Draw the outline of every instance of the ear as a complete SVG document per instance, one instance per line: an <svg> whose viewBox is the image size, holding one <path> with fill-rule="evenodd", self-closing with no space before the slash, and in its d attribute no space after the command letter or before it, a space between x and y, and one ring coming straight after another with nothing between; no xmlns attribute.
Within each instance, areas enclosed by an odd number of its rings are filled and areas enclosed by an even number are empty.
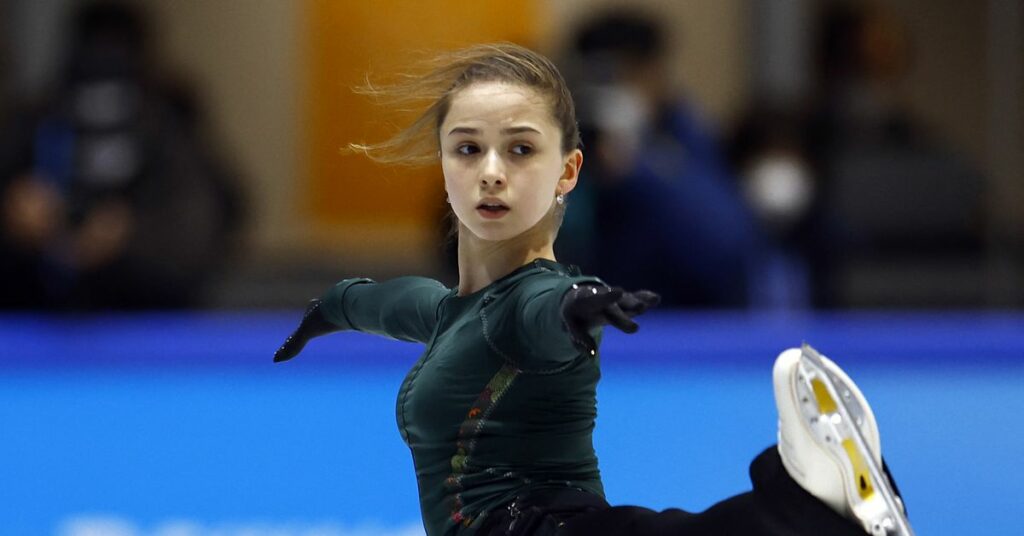
<svg viewBox="0 0 1024 536"><path fill-rule="evenodd" d="M564 195L572 191L577 186L578 178L583 162L583 156L582 151L578 149L574 149L566 158L562 175L559 180L558 184L557 191Z"/></svg>

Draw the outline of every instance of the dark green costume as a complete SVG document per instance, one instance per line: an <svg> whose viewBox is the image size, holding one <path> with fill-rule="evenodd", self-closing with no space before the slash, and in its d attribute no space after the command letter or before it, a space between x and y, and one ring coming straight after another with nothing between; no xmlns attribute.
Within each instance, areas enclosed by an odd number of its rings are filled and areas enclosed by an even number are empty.
<svg viewBox="0 0 1024 536"><path fill-rule="evenodd" d="M561 299L574 284L603 284L598 278L581 276L577 269L539 258L470 295L463 296L432 279L405 276L379 284L367 279L349 279L336 284L323 299L323 316L342 329L352 329L427 344L426 351L406 377L399 392L396 411L400 432L411 450L416 471L423 520L428 536L473 534L491 509L499 508L525 492L543 488L574 487L604 496L592 440L596 409L595 388L600 376L598 359L574 346L562 323ZM599 342L600 327L591 332Z"/></svg>

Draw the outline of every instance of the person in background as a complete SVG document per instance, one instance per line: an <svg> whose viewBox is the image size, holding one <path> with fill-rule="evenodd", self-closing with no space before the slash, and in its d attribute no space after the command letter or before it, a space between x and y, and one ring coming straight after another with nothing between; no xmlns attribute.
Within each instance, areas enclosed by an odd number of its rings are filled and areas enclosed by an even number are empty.
<svg viewBox="0 0 1024 536"><path fill-rule="evenodd" d="M671 85L665 34L656 19L631 11L605 13L584 24L573 37L571 56L565 60L567 75L580 103L580 123L584 145L592 156L573 201L576 208L566 220L567 240L559 244L559 253L569 261L598 271L628 286L644 284L661 294L667 306L738 307L752 305L751 291L765 240L742 196L709 125L701 118L696 106Z"/></svg>
<svg viewBox="0 0 1024 536"><path fill-rule="evenodd" d="M150 50L148 27L142 13L130 4L107 2L84 5L74 14L70 42L53 94L39 102L22 105L0 132L0 307L24 309L100 309L185 307L200 302L203 288L234 245L241 218L240 196L232 169L202 138L200 105L187 86L159 79Z"/></svg>
<svg viewBox="0 0 1024 536"><path fill-rule="evenodd" d="M979 167L936 135L925 120L915 114L903 87L915 60L910 29L893 10L877 3L833 3L823 13L818 60L819 86L809 135L808 154L822 181L821 211L832 215L833 230L819 241L815 256L832 268L820 278L821 302L835 306L906 307L974 307L985 304L986 295L969 289L986 288L986 229L985 177Z"/></svg>
<svg viewBox="0 0 1024 536"><path fill-rule="evenodd" d="M809 309L815 300L812 272L823 269L821 262L815 263L813 257L815 242L833 227L822 225L821 219L829 217L814 210L818 195L817 176L807 154L806 118L798 112L758 103L745 113L736 126L729 144L729 158L737 173L741 192L754 213L770 244L760 262L761 271L755 292L760 310L797 311Z"/></svg>

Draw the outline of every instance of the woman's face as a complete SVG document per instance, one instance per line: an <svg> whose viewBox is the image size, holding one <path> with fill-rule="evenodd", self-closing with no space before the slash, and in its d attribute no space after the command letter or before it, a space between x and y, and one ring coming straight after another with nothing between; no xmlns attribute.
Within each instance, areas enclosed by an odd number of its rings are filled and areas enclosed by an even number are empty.
<svg viewBox="0 0 1024 536"><path fill-rule="evenodd" d="M577 149L567 155L561 152L562 134L553 117L546 99L528 87L500 82L478 82L458 91L452 98L449 111L439 131L442 165L447 193L454 213L468 230L481 239L496 241L512 239L533 228L552 210L557 193L567 194L575 185L583 155Z"/></svg>

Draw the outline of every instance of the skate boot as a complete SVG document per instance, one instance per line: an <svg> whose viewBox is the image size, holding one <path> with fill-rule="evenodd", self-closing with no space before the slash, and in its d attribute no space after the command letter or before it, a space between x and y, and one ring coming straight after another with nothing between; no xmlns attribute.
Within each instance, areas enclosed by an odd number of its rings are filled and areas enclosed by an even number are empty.
<svg viewBox="0 0 1024 536"><path fill-rule="evenodd" d="M902 502L883 469L878 428L872 410L856 385L835 363L820 355L807 344L800 349L788 349L777 358L773 372L775 396L779 414L778 448L781 459L790 476L803 488L841 514L861 523L867 532L875 536L909 536L914 535L905 516Z"/></svg>

